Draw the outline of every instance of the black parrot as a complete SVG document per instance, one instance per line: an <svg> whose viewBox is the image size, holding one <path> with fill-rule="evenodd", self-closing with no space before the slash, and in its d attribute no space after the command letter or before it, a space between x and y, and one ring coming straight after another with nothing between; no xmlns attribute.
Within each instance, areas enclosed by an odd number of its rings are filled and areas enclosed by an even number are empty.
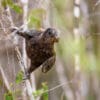
<svg viewBox="0 0 100 100"><path fill-rule="evenodd" d="M19 30L15 28L14 28L11 30L16 32L15 33L24 38L25 38L26 42L26 49L27 55L31 62L30 66L27 70L27 74L26 72L27 78L29 78L31 73L35 70L41 65L42 65L42 72L46 73L47 72L50 70L55 63L56 58L56 54L54 48L54 43L58 42L59 39L57 31L53 28L48 28L44 31L35 30L31 30L23 31L19 29Z"/></svg>

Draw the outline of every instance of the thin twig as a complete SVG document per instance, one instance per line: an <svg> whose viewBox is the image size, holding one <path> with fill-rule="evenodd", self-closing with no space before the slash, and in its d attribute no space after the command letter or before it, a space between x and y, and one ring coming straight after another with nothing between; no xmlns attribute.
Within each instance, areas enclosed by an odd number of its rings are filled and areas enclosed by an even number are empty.
<svg viewBox="0 0 100 100"><path fill-rule="evenodd" d="M27 30L27 21L28 7L28 0L21 0L21 1L23 5L23 22L24 26L23 29L26 30ZM26 80L25 83L28 95L30 100L34 100L33 93L32 95L33 92L31 84L29 80ZM23 56L24 70L27 71L25 70L27 67L27 61L26 48L25 50L26 47L25 40L23 40L23 45L22 43L23 49ZM34 87L35 89L35 85L34 85ZM35 84L35 81L34 83L33 84Z"/></svg>
<svg viewBox="0 0 100 100"><path fill-rule="evenodd" d="M48 90L46 90L39 95L37 96L42 96L44 93L51 92L63 86L74 82L74 79L73 79L70 81L63 82L63 83L56 86Z"/></svg>
<svg viewBox="0 0 100 100"><path fill-rule="evenodd" d="M4 82L4 84L7 90L10 91L11 89L8 81L6 76L2 67L0 65L0 71L2 79Z"/></svg>

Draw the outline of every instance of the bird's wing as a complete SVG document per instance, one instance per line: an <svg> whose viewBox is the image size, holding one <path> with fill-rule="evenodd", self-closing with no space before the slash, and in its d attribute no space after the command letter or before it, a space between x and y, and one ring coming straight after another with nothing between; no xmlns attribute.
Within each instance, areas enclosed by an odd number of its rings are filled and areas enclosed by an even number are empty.
<svg viewBox="0 0 100 100"><path fill-rule="evenodd" d="M38 36L42 34L42 32L38 30L30 30L26 32L28 33L26 34L28 34L33 37Z"/></svg>
<svg viewBox="0 0 100 100"><path fill-rule="evenodd" d="M33 29L31 30L25 30L16 28L12 28L11 31L12 32L14 32L20 36L25 37L23 38L28 39L41 35L43 32L38 30Z"/></svg>
<svg viewBox="0 0 100 100"><path fill-rule="evenodd" d="M42 72L45 73L49 71L53 66L55 62L56 58L56 56L53 56L51 57L45 61L42 65Z"/></svg>
<svg viewBox="0 0 100 100"><path fill-rule="evenodd" d="M42 31L34 30L28 30L24 31L18 31L17 34L23 37L28 40L28 39L37 37L38 36L43 33L40 32Z"/></svg>

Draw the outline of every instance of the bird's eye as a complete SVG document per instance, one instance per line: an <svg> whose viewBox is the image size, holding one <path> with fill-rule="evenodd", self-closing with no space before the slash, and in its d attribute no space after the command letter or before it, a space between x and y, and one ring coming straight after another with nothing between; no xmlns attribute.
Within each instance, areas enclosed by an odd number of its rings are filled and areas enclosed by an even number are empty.
<svg viewBox="0 0 100 100"><path fill-rule="evenodd" d="M53 34L53 30L50 28L49 28L45 31L46 34L44 35L49 36L51 37Z"/></svg>
<svg viewBox="0 0 100 100"><path fill-rule="evenodd" d="M52 34L50 30L48 33L50 36Z"/></svg>
<svg viewBox="0 0 100 100"><path fill-rule="evenodd" d="M48 31L49 36L50 34L51 36L53 32L50 28Z"/></svg>

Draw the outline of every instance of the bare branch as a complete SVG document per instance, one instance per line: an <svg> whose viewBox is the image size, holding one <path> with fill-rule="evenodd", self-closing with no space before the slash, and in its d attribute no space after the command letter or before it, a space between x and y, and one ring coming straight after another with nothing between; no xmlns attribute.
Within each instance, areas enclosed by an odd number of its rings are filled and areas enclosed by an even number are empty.
<svg viewBox="0 0 100 100"><path fill-rule="evenodd" d="M28 6L28 0L21 0L21 1L23 5L23 13L24 11L23 16L23 21L24 27L23 27L25 31L27 28L27 20ZM25 82L27 90L28 96L29 96L30 100L34 100L33 93L32 95L33 91L31 84L29 80L26 80ZM27 61L26 48L25 50L26 47L25 40L23 40L23 58L24 66L25 67L24 70L25 73L25 68L27 68L27 64L28 66ZM32 85L34 84L34 91L35 89L35 80L34 83ZM36 79L34 77L33 75L33 79ZM33 83L33 80L32 81Z"/></svg>
<svg viewBox="0 0 100 100"><path fill-rule="evenodd" d="M9 83L5 74L2 67L0 65L0 71L2 79L4 82L4 84L7 90L10 91L11 89Z"/></svg>

